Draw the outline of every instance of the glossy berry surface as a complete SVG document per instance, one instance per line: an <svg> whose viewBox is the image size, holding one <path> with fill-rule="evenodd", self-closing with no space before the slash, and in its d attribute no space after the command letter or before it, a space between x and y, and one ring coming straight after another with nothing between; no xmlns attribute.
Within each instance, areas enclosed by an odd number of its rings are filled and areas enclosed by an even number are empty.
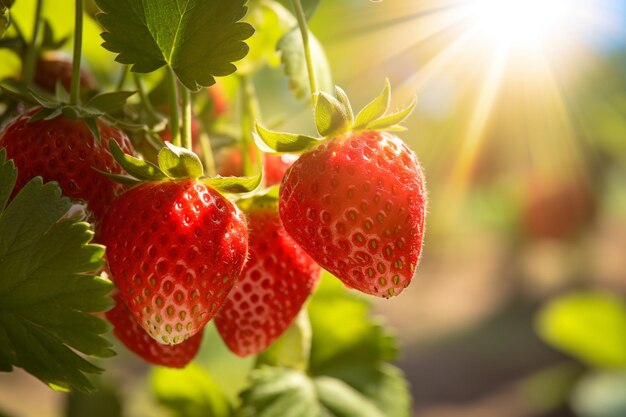
<svg viewBox="0 0 626 417"><path fill-rule="evenodd" d="M113 158L107 146L110 140L116 141L125 152L132 153L132 147L128 138L123 131L98 121L101 139L99 144L83 121L70 119L60 116L50 120L28 121L37 109L19 116L9 123L0 134L0 147L5 148L9 159L13 159L18 171L18 177L14 193L18 192L28 181L37 176L41 176L45 182L57 180L64 194L75 200L82 200L88 203L88 207L95 215L97 220L101 220L107 208L116 195L123 191L124 186L115 183L93 169L118 174L122 174L122 169Z"/></svg>
<svg viewBox="0 0 626 417"><path fill-rule="evenodd" d="M300 248L286 232L278 216L275 204L268 207L253 207L248 214L250 229L250 255L242 274L215 320L218 331L231 351L240 356L257 354L263 351L288 328L317 284L321 269L310 256Z"/></svg>
<svg viewBox="0 0 626 417"><path fill-rule="evenodd" d="M114 327L113 332L116 337L131 351L146 361L150 363L162 366L177 368L184 368L196 355L200 347L202 339L202 331L182 343L172 346L159 343L148 335L144 329L138 324L122 300L118 293L114 298L117 305L106 313L106 317Z"/></svg>
<svg viewBox="0 0 626 417"><path fill-rule="evenodd" d="M217 312L240 274L247 255L248 237L246 222L242 212L218 192L198 181L190 180L149 182L136 186L117 198L111 206L102 225L103 242L107 247L106 254L110 271L123 299L138 322L153 338L164 344L178 344L198 333Z"/></svg>
<svg viewBox="0 0 626 417"><path fill-rule="evenodd" d="M426 211L426 192L423 173L414 153L397 137L384 132L363 131L332 139L303 154L287 172L281 186L279 210L285 229L304 250L324 268L339 278L348 286L369 294L384 297L396 296L410 283L421 252Z"/></svg>

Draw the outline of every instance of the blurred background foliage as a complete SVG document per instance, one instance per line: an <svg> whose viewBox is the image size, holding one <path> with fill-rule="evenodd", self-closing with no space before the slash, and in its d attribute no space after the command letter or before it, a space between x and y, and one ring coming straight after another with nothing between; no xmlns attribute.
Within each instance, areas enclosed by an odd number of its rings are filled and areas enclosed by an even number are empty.
<svg viewBox="0 0 626 417"><path fill-rule="evenodd" d="M430 200L425 249L415 279L401 296L391 300L372 300L374 312L391 326L402 348L395 367L384 362L396 358L397 348L388 333L367 319L370 307L361 297L348 297L327 279L308 307L313 329L312 367L294 388L300 405L307 403L306 384L314 384L322 402L332 408L334 392L361 395L393 411L409 405L409 390L415 415L422 417L625 417L626 407L626 4L623 0L547 1L429 0L322 0L309 24L325 49L334 82L344 88L358 108L382 88L385 77L390 78L398 108L416 94L420 102L401 137L416 151L427 175ZM209 327L200 357L184 371L150 369L120 348L120 356L103 364L107 370L96 395L54 393L24 373L0 374L0 415L45 417L66 416L226 416L239 400L254 360L237 358L228 352L214 330ZM268 56L268 66L254 69L263 117L282 129L312 132L309 104L291 95L277 57ZM97 23L87 18L84 37L86 65L103 85L114 85L121 69L101 46ZM71 36L73 0L48 1L44 13L58 38ZM17 0L10 14L27 36L34 0ZM18 57L4 49L0 53L0 78L13 77L20 72ZM289 375L260 374L256 375L269 393ZM375 392L359 383L372 378L384 379L388 392ZM221 79L233 102L236 114L236 80ZM256 392L247 392L242 401L275 401ZM399 368L405 372L411 386L403 386ZM266 32L265 42L276 42L276 36ZM237 126L237 116L226 121Z"/></svg>

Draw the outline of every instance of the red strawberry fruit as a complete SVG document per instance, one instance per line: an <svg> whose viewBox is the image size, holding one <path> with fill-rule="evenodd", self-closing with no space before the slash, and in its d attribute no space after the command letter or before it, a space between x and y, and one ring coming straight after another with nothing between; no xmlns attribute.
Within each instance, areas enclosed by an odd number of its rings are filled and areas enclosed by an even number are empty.
<svg viewBox="0 0 626 417"><path fill-rule="evenodd" d="M399 294L410 282L419 258L424 229L426 191L422 172L414 153L396 137L386 133L366 131L335 138L302 155L287 172L282 184L280 199L280 215L287 231L318 263L349 286L370 294L387 297Z"/></svg>
<svg viewBox="0 0 626 417"><path fill-rule="evenodd" d="M248 212L250 228L250 255L240 278L215 319L217 329L230 350L241 357L262 352L288 328L317 284L320 276L320 267L293 240L287 233L282 225L277 212L276 200L267 198L257 198Z"/></svg>
<svg viewBox="0 0 626 417"><path fill-rule="evenodd" d="M70 90L72 73L72 63L61 54L57 53L46 53L37 60L36 69L34 75L34 81L38 86L47 91L51 92L55 91L57 82L60 82L63 87L68 91ZM87 89L95 89L96 83L92 75L81 68L80 75L80 87Z"/></svg>
<svg viewBox="0 0 626 417"><path fill-rule="evenodd" d="M109 321L114 327L113 332L118 339L130 350L146 361L150 363L162 366L177 368L183 368L195 357L199 349L202 339L202 331L191 337L187 340L174 346L159 343L149 336L141 326L136 321L122 300L118 293L114 297L117 306L107 312L106 316Z"/></svg>
<svg viewBox="0 0 626 417"><path fill-rule="evenodd" d="M239 209L213 188L196 179L181 179L145 182L125 192L112 203L102 224L102 239L107 248L106 254L110 271L123 299L137 321L155 340L166 344L178 344L197 334L217 312L223 303L241 271L247 255L248 239L245 217Z"/></svg>
<svg viewBox="0 0 626 417"><path fill-rule="evenodd" d="M121 173L122 169L113 158L108 148L109 141L115 141L127 152L132 152L132 147L128 138L121 130L97 120L101 141L96 140L84 121L69 119L62 115L50 120L31 121L31 117L37 112L38 108L19 116L9 123L0 134L0 147L5 148L7 152L7 157L13 159L18 169L18 177L14 193L18 192L28 181L37 176L41 176L44 181L57 181L64 194L76 200L84 200L97 219L101 220L108 206L115 196L123 190L123 186L115 183L97 172L93 168L115 174Z"/></svg>
<svg viewBox="0 0 626 417"><path fill-rule="evenodd" d="M287 171L281 185L279 203L279 214L286 230L293 238L317 263L340 279L348 286L369 294L387 298L399 294L411 281L420 256L424 232L427 199L424 176L415 154L396 136L380 131L403 129L398 125L410 112L416 103L397 113L387 115L390 99L390 88L388 82L383 93L363 109L355 118L346 95L340 88L336 89L336 98L324 93L317 93L316 108L316 123L322 139L287 133L272 132L257 125L258 137L271 149L281 152L305 151Z"/></svg>

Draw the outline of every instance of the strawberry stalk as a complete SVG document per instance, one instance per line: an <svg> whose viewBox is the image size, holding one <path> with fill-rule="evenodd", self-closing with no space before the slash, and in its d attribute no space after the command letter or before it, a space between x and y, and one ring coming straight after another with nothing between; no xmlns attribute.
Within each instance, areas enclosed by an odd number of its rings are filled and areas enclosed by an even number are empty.
<svg viewBox="0 0 626 417"><path fill-rule="evenodd" d="M213 177L216 175L216 171L215 162L210 142L210 139L208 134L205 130L204 126L202 126L202 130L199 137L199 142L202 150L203 160L204 167L208 177Z"/></svg>
<svg viewBox="0 0 626 417"><path fill-rule="evenodd" d="M74 41L73 52L72 73L70 93L70 104L74 106L79 104L80 90L80 73L81 61L82 43L83 21L83 0L76 0L75 5L75 20Z"/></svg>
<svg viewBox="0 0 626 417"><path fill-rule="evenodd" d="M37 45L37 39L38 39L41 26L41 14L43 6L43 0L37 0L36 4L32 38L26 53L23 76L27 86L31 85L34 75L38 50Z"/></svg>
<svg viewBox="0 0 626 417"><path fill-rule="evenodd" d="M133 73L133 79L139 95L141 102L149 117L151 122L158 122L161 118L157 114L147 94L141 78L138 73Z"/></svg>
<svg viewBox="0 0 626 417"><path fill-rule="evenodd" d="M317 96L316 94L319 90L313 63L312 55L310 45L309 34L306 17L300 0L292 0L293 9L294 8L302 38L305 57L312 98L313 109L315 109L317 102Z"/></svg>
<svg viewBox="0 0 626 417"><path fill-rule="evenodd" d="M242 108L242 136L243 158L243 171L245 176L253 176L256 171L257 166L261 160L261 154L259 149L254 145L254 157L250 151L250 146L253 142L252 132L254 131L256 121L260 119L260 114L259 105L257 100L255 87L251 79L246 76L240 76L240 85Z"/></svg>
<svg viewBox="0 0 626 417"><path fill-rule="evenodd" d="M116 84L116 91L120 91L122 90L127 78L128 74L128 65L122 65L120 73L119 78Z"/></svg>
<svg viewBox="0 0 626 417"><path fill-rule="evenodd" d="M190 91L186 88L180 84L180 90L182 105L183 114L182 121L181 141L182 147L187 149L192 150L191 125L191 108Z"/></svg>
<svg viewBox="0 0 626 417"><path fill-rule="evenodd" d="M171 139L171 143L176 146L181 146L181 141L179 119L179 115L177 91L177 86L174 73L171 67L167 67L167 84L168 98L170 106L170 127L172 137Z"/></svg>

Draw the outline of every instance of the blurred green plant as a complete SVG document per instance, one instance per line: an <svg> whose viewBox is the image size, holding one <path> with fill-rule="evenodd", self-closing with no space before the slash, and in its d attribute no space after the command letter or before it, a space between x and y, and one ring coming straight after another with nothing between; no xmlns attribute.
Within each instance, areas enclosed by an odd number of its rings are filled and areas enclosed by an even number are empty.
<svg viewBox="0 0 626 417"><path fill-rule="evenodd" d="M569 400L573 409L582 417L621 417L626 415L626 302L616 295L608 292L588 291L567 294L550 301L540 312L537 318L537 328L540 335L547 343L583 362L591 369L588 373L582 373L581 379L577 377L575 368L568 376L552 386L560 386L568 391Z"/></svg>

